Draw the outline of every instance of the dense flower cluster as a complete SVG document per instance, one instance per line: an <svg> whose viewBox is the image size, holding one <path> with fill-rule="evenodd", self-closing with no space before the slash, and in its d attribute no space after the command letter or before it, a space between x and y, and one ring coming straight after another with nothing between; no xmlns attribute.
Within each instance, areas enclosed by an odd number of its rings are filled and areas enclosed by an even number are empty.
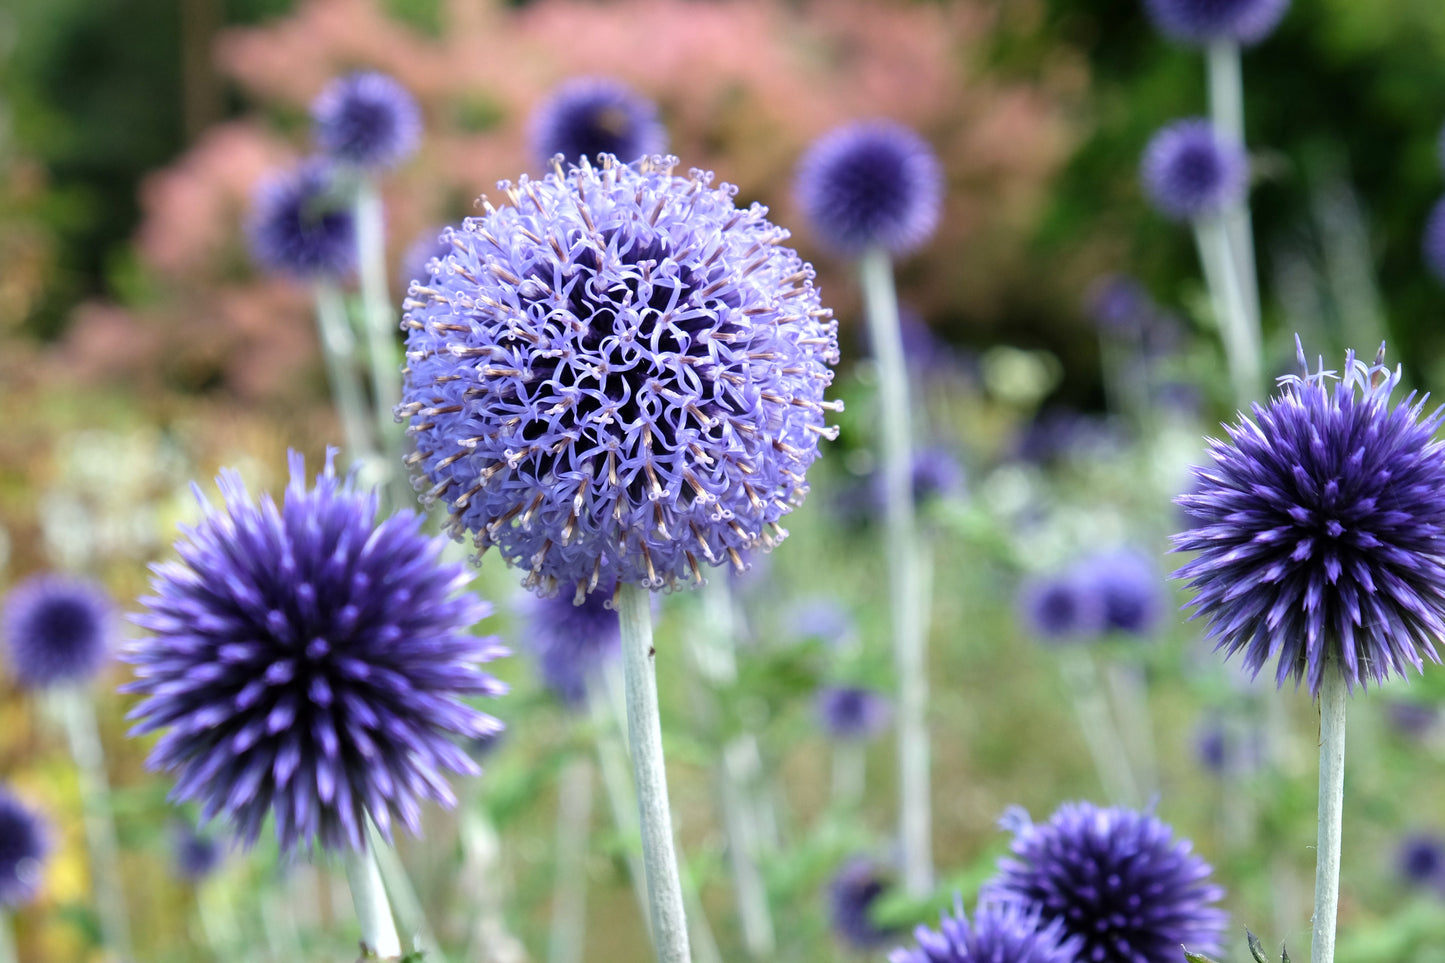
<svg viewBox="0 0 1445 963"><path fill-rule="evenodd" d="M581 77L564 82L538 107L531 118L530 135L533 156L545 166L559 153L567 163L575 164L584 158L596 164L605 153L625 162L664 152L667 146L667 133L659 119L656 105L621 82L607 78Z"/></svg>
<svg viewBox="0 0 1445 963"><path fill-rule="evenodd" d="M1206 119L1191 118L1176 122L1160 130L1146 146L1141 168L1142 181L1148 199L1165 216L1178 220L1190 220L1218 213L1229 204L1243 196L1248 180L1248 160L1241 146L1222 137Z"/></svg>
<svg viewBox="0 0 1445 963"><path fill-rule="evenodd" d="M177 545L180 561L158 565L136 623L152 633L127 652L137 678L122 690L147 697L132 712L135 735L168 728L149 758L155 768L180 771L172 798L200 800L204 820L225 813L243 843L254 843L269 812L283 851L318 843L324 848L363 847L368 817L387 835L394 817L417 833L422 798L455 803L442 772L478 773L457 740L485 735L501 724L462 701L463 697L498 695L506 688L477 666L505 653L495 640L470 634L491 607L464 589L470 578L463 565L441 562L444 540L425 536L418 515L404 511L377 523L377 495L355 491L352 478L337 478L330 462L308 490L300 455L290 457L291 480L281 509L267 496L256 503L233 471L218 479L224 503L219 510L200 497L205 517Z"/></svg>
<svg viewBox="0 0 1445 963"><path fill-rule="evenodd" d="M104 589L92 582L56 575L37 575L17 585L4 600L3 631L16 680L23 686L37 688L85 681L93 677L107 661L113 643L115 616L113 603Z"/></svg>
<svg viewBox="0 0 1445 963"><path fill-rule="evenodd" d="M1351 690L1439 659L1434 641L1445 634L1445 448L1434 438L1443 414L1423 415L1424 401L1411 394L1393 408L1389 399L1402 374L1383 365L1383 346L1373 366L1348 353L1343 374L1322 370L1306 375L1282 377L1279 393L1265 406L1252 405L1253 416L1226 428L1229 440L1210 442L1211 465L1195 469L1197 489L1176 499L1197 526L1175 537L1176 549L1198 555L1174 574L1195 589L1195 614L1209 619L1209 634L1226 654L1242 653L1244 667L1253 675L1273 661L1278 686L1291 676L1317 696L1328 661L1336 660Z"/></svg>
<svg viewBox="0 0 1445 963"><path fill-rule="evenodd" d="M447 231L454 249L436 262L426 283L414 285L406 302L407 360L402 416L417 447L408 460L425 500L445 499L453 534L471 533L481 551L495 545L509 563L528 569L524 584L547 596L565 584L580 598L600 585L623 581L659 588L701 578L701 563L743 565L743 552L770 548L786 534L777 523L806 494L805 471L817 456L819 439L837 434L823 419L840 405L823 399L837 355L836 325L812 284L813 269L784 244L788 233L770 223L762 206L737 209L730 186L715 187L708 173L673 174L675 159L651 157L624 166L605 155L602 162L500 186L512 203Z"/></svg>
<svg viewBox="0 0 1445 963"><path fill-rule="evenodd" d="M334 80L313 103L312 116L318 144L326 155L336 161L362 168L382 168L392 166L411 155L417 148L422 130L420 110L410 93L392 77L374 72L359 72Z"/></svg>
<svg viewBox="0 0 1445 963"><path fill-rule="evenodd" d="M1159 31L1171 39L1187 44L1203 44L1223 40L1247 44L1257 43L1272 32L1288 8L1290 0L1145 0L1145 8L1151 20Z"/></svg>
<svg viewBox="0 0 1445 963"><path fill-rule="evenodd" d="M985 903L977 908L971 924L960 905L956 905L954 915L942 917L938 931L920 925L915 931L916 949L898 948L889 955L889 963L1076 963L1082 943L1081 937L1067 935L1061 920L1043 921L1037 911L1016 903Z"/></svg>
<svg viewBox="0 0 1445 963"><path fill-rule="evenodd" d="M1165 578L1149 558L1134 548L1121 548L1091 554L1062 572L1032 576L1023 582L1018 593L1018 611L1022 623L1043 641L1082 641L1112 632L1145 637L1153 632L1165 610Z"/></svg>
<svg viewBox="0 0 1445 963"><path fill-rule="evenodd" d="M356 253L355 221L348 202L337 183L333 169L323 161L313 160L292 171L277 174L261 182L255 193L248 228L252 257L264 269L301 278L336 277L347 275L354 270Z"/></svg>

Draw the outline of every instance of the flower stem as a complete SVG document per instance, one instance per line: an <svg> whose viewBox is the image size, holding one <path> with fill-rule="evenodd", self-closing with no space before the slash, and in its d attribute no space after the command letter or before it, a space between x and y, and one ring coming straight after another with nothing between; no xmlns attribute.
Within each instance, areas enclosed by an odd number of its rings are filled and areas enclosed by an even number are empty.
<svg viewBox="0 0 1445 963"><path fill-rule="evenodd" d="M447 963L439 942L427 919L419 897L398 854L381 836L373 824L368 831L369 844L373 850L386 892L390 894L395 910L395 917L412 940L419 939L427 954L428 963Z"/></svg>
<svg viewBox="0 0 1445 963"><path fill-rule="evenodd" d="M333 398L342 424L348 457L362 461L374 470L378 461L368 422L368 411L356 369L356 344L340 290L332 283L318 282L315 289L317 319L321 345Z"/></svg>
<svg viewBox="0 0 1445 963"><path fill-rule="evenodd" d="M391 910L372 848L368 846L365 850L348 849L344 858L345 870L361 931L362 959L393 959L402 956L401 945Z"/></svg>
<svg viewBox="0 0 1445 963"><path fill-rule="evenodd" d="M0 909L0 963L15 963L18 959L18 952L14 937L10 913L4 909Z"/></svg>
<svg viewBox="0 0 1445 963"><path fill-rule="evenodd" d="M1207 55L1211 119L1217 133L1245 147L1243 88L1239 44L1233 40L1216 40L1209 45ZM1251 216L1247 193L1228 206L1223 215L1241 284L1241 292L1250 322L1255 328L1259 327L1260 312Z"/></svg>
<svg viewBox="0 0 1445 963"><path fill-rule="evenodd" d="M384 207L374 181L364 176L357 187L355 214L359 276L378 448L387 472L388 489L396 489L389 481L400 478L393 466L400 453L400 431L393 413L400 401L401 387L400 362L396 345L397 317L388 289L386 264ZM410 504L410 492L393 491L394 496L402 498L401 504Z"/></svg>
<svg viewBox="0 0 1445 963"><path fill-rule="evenodd" d="M1334 657L1330 657L1324 669L1319 696L1320 712L1320 757L1316 884L1311 951L1311 963L1333 963L1334 957L1339 889L1343 802L1346 706L1348 694L1345 678Z"/></svg>
<svg viewBox="0 0 1445 963"><path fill-rule="evenodd" d="M568 762L561 774L556 831L557 857L554 870L554 887L547 957L548 963L578 963L582 960L586 928L587 856L592 807L593 766L587 757L579 755Z"/></svg>
<svg viewBox="0 0 1445 963"><path fill-rule="evenodd" d="M1195 219L1193 223L1197 247L1220 327L1234 389L1236 402L1242 407L1259 398L1262 385L1262 352L1258 325L1252 321L1244 299L1239 272L1225 223L1220 216L1208 216Z"/></svg>
<svg viewBox="0 0 1445 963"><path fill-rule="evenodd" d="M885 495L885 513L894 657L899 689L897 725L900 786L900 830L905 891L914 897L928 894L933 884L928 730L926 726L926 646L919 613L926 601L920 597L917 574L918 551L911 476L912 452L907 381L891 262L885 250L875 247L862 255L860 270L868 324L879 375L879 427Z"/></svg>
<svg viewBox="0 0 1445 963"><path fill-rule="evenodd" d="M1132 806L1141 803L1139 788L1101 688L1097 667L1089 654L1073 650L1061 651L1059 662L1071 703L1080 723L1079 727L1102 787L1112 803Z"/></svg>
<svg viewBox="0 0 1445 963"><path fill-rule="evenodd" d="M637 790L645 875L647 883L655 950L661 963L690 963L691 957L668 798L653 653L649 591L626 582L618 587L617 600L621 630L629 741Z"/></svg>

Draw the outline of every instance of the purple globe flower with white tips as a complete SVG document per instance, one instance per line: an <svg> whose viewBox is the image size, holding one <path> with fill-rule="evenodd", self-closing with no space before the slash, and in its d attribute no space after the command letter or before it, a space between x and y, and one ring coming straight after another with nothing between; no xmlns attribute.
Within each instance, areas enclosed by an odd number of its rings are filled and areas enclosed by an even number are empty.
<svg viewBox="0 0 1445 963"><path fill-rule="evenodd" d="M1390 397L1402 374L1383 365L1383 347L1373 366L1348 353L1342 374L1326 371L1282 378L1278 394L1265 406L1252 405L1253 416L1226 428L1228 441L1210 441L1211 465L1195 469L1197 489L1176 499L1196 525L1175 537L1176 550L1198 554L1174 574L1195 590L1194 614L1209 619L1208 633L1227 656L1239 653L1252 676L1272 663L1277 686L1291 676L1317 698L1328 662L1336 661L1350 690L1422 667L1424 658L1439 662L1435 641L1445 633L1445 448L1434 438L1443 414L1423 415L1424 401L1412 394L1392 407Z"/></svg>
<svg viewBox="0 0 1445 963"><path fill-rule="evenodd" d="M1241 146L1219 135L1207 119L1191 118L1173 123L1157 132L1146 148L1141 165L1142 182L1146 195L1155 208L1169 218L1186 221L1216 214L1245 194L1248 177L1248 160Z"/></svg>
<svg viewBox="0 0 1445 963"><path fill-rule="evenodd" d="M16 680L24 687L37 688L87 682L105 665L114 642L116 614L112 600L103 588L91 581L44 573L21 582L6 596L0 628L8 645L8 655Z"/></svg>
<svg viewBox="0 0 1445 963"><path fill-rule="evenodd" d="M522 607L527 645L533 652L543 681L562 702L572 707L580 706L586 698L590 679L609 661L620 657L621 643L619 613L610 604L616 587L602 585L577 604L569 594L545 598L529 597Z"/></svg>
<svg viewBox="0 0 1445 963"><path fill-rule="evenodd" d="M1061 919L1043 920L1037 910L1017 903L984 903L977 908L972 923L968 920L960 903L956 903L953 915L942 917L938 931L920 925L915 931L916 948L896 948L889 956L889 963L1076 963L1083 939L1066 932Z"/></svg>
<svg viewBox="0 0 1445 963"><path fill-rule="evenodd" d="M1189 841L1176 838L1171 828L1152 814L1119 807L1101 808L1086 802L1064 803L1045 824L1033 824L1024 810L1012 808L1000 823L1014 834L1010 856L1000 860L998 876L983 889L981 900L1018 903L1047 922L1059 921L1066 935L1082 941L1076 958L1085 963L1171 963L1179 958L1181 944L1198 953L1216 953L1227 916L1215 906L1224 891L1210 881L1211 867L1193 852Z"/></svg>
<svg viewBox="0 0 1445 963"><path fill-rule="evenodd" d="M664 152L667 146L667 133L659 119L656 105L622 82L608 78L584 77L570 79L559 85L533 113L529 131L533 157L545 166L559 153L568 164L575 164L584 158L595 164L604 153L624 162Z"/></svg>
<svg viewBox="0 0 1445 963"><path fill-rule="evenodd" d="M1441 197L1432 208L1428 216L1421 243L1423 259L1428 270L1440 283L1445 283L1445 197Z"/></svg>
<svg viewBox="0 0 1445 963"><path fill-rule="evenodd" d="M1157 29L1169 39L1192 45L1205 45L1215 41L1232 41L1246 45L1257 43L1273 31L1289 6L1289 0L1145 0L1145 10Z"/></svg>
<svg viewBox="0 0 1445 963"><path fill-rule="evenodd" d="M354 271L356 238L354 217L329 164L313 159L294 170L276 174L261 182L255 193L248 225L248 235L253 258L263 269L304 279L342 277Z"/></svg>
<svg viewBox="0 0 1445 963"><path fill-rule="evenodd" d="M931 236L939 220L944 188L942 169L931 147L917 133L894 121L878 120L857 122L836 129L813 143L798 164L794 194L820 242L844 255L856 256L873 247L881 247L893 255L905 254L921 246Z"/></svg>
<svg viewBox="0 0 1445 963"><path fill-rule="evenodd" d="M333 80L312 104L312 115L317 142L326 155L339 163L370 169L390 167L409 157L417 149L422 129L420 110L411 94L392 77L376 72L358 72Z"/></svg>
<svg viewBox="0 0 1445 963"><path fill-rule="evenodd" d="M218 481L224 501L220 509L201 499L204 516L176 545L181 560L153 567L152 591L134 621L151 633L127 652L137 679L121 690L146 697L132 711L133 735L166 730L149 757L151 767L179 772L172 799L200 801L204 821L224 813L242 843L253 844L269 814L283 853L319 844L322 849L363 848L368 818L389 838L393 818L417 834L422 798L455 805L444 771L472 775L480 771L458 742L497 730L501 724L462 700L506 691L479 665L507 653L494 639L474 636L470 629L490 612L490 605L464 590L470 578L464 566L441 561L445 540L426 536L416 513L400 512L376 522L377 495L356 491L353 476L336 477L330 461L308 489L302 458L290 455L291 479L281 508L266 496L254 501L235 472L223 472Z"/></svg>
<svg viewBox="0 0 1445 963"><path fill-rule="evenodd" d="M824 420L839 404L823 400L837 356L836 325L812 284L813 269L784 244L788 233L770 223L762 206L738 209L731 185L713 186L710 173L674 174L675 159L652 157L622 166L606 155L604 161L500 186L511 202L449 231L454 249L428 286L406 301L407 363L400 417L409 419L416 450L408 459L425 501L444 500L454 536L471 533L480 551L496 546L507 561L528 571L523 584L546 597L564 586L578 599L602 585L623 582L661 588L701 581L703 564L743 566L744 552L770 549L787 533L777 524L806 494L805 471L817 456L819 439L837 434Z"/></svg>
<svg viewBox="0 0 1445 963"><path fill-rule="evenodd" d="M45 831L40 819L5 787L0 786L0 908L17 907L33 899L40 884L42 864L49 849Z"/></svg>

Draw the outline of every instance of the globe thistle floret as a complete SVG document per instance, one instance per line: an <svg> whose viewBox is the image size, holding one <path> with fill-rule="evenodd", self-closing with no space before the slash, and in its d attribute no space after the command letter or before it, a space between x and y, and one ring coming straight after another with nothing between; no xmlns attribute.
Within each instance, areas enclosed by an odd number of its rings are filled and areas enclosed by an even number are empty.
<svg viewBox="0 0 1445 963"><path fill-rule="evenodd" d="M196 490L204 515L176 545L181 560L153 566L152 591L134 621L150 633L126 652L137 678L121 690L146 697L131 712L133 736L166 729L147 761L152 768L179 772L172 800L199 800L204 821L224 813L242 843L252 845L270 814L281 850L363 848L368 817L389 838L393 819L418 833L421 799L456 804L443 772L475 775L480 771L458 742L500 729L500 723L462 701L466 697L499 695L506 687L479 667L506 652L493 638L474 636L470 630L491 608L465 589L470 577L464 566L440 560L446 540L423 535L420 516L406 511L376 522L377 495L356 491L354 474L338 478L330 461L308 489L302 458L291 453L289 485L280 509L267 495L255 501L234 472L224 471L218 480L224 503L217 509Z"/></svg>
<svg viewBox="0 0 1445 963"><path fill-rule="evenodd" d="M1143 187L1150 202L1165 216L1176 220L1187 221L1216 214L1245 194L1248 177L1248 160L1240 145L1220 135L1206 118L1190 118L1173 123L1157 132L1146 147L1141 166Z"/></svg>
<svg viewBox="0 0 1445 963"><path fill-rule="evenodd" d="M844 741L865 741L875 738L885 730L891 721L892 707L887 697L877 690L861 686L829 686L818 692L816 703L817 716L825 732L832 738Z"/></svg>
<svg viewBox="0 0 1445 963"><path fill-rule="evenodd" d="M610 661L619 657L621 642L619 614L611 604L616 586L601 586L577 604L569 594L542 599L531 596L522 606L527 647L533 652L544 684L566 705L578 708L586 699L590 680Z"/></svg>
<svg viewBox="0 0 1445 963"><path fill-rule="evenodd" d="M1127 548L1092 555L1082 563L1083 577L1098 596L1103 607L1102 627L1105 632L1116 632L1137 636L1148 636L1156 629L1165 611L1167 582L1163 574L1150 558L1137 550Z"/></svg>
<svg viewBox="0 0 1445 963"><path fill-rule="evenodd" d="M1291 676L1317 697L1330 656L1337 662L1350 690L1422 667L1425 658L1439 662L1435 641L1445 633L1445 448L1434 437L1443 413L1424 415L1425 400L1412 393L1392 408L1389 397L1402 375L1385 367L1383 345L1374 365L1347 354L1343 374L1320 370L1305 375L1280 378L1280 391L1266 406L1252 405L1253 416L1225 429L1229 441L1210 441L1211 465L1195 469L1197 490L1176 499L1196 525L1175 537L1175 549L1198 555L1174 574L1195 589L1194 616L1208 618L1208 634L1227 657L1238 653L1251 676L1273 661L1276 686Z"/></svg>
<svg viewBox="0 0 1445 963"><path fill-rule="evenodd" d="M596 165L604 153L624 162L665 152L667 145L667 133L659 118L656 104L620 81L598 77L580 77L563 82L535 109L530 122L530 141L534 158L545 167L558 154L566 164L578 164L584 157Z"/></svg>
<svg viewBox="0 0 1445 963"><path fill-rule="evenodd" d="M189 823L176 825L173 831L173 865L176 875L187 882L196 883L215 872L221 864L225 855L224 845L217 837L203 832Z"/></svg>
<svg viewBox="0 0 1445 963"><path fill-rule="evenodd" d="M618 580L660 589L702 579L702 564L743 566L745 552L772 548L786 533L778 523L806 494L805 471L818 454L818 439L837 435L823 420L842 405L823 400L837 358L836 325L812 284L813 269L783 244L788 233L768 222L763 207L735 208L731 185L713 186L708 173L673 174L675 159L651 157L626 166L605 155L602 163L500 185L511 202L448 232L455 249L427 285L414 287L406 304L407 360L401 416L417 447L408 459L424 501L445 500L454 536L471 533L481 552L495 545L507 561L528 571L523 584L546 596L567 585L577 599Z"/></svg>
<svg viewBox="0 0 1445 963"><path fill-rule="evenodd" d="M998 876L984 888L980 899L1017 903L1038 913L1044 922L1060 921L1066 935L1081 940L1077 959L1086 963L1161 963L1178 959L1181 944L1198 953L1216 953L1227 918L1216 906L1224 891L1210 881L1211 867L1192 852L1190 841L1176 838L1171 828L1152 814L1120 807L1100 808L1086 802L1065 803L1043 824L1033 824L1023 809L1012 808L1000 823L1014 834L1010 856L1000 860Z"/></svg>
<svg viewBox="0 0 1445 963"><path fill-rule="evenodd" d="M394 166L414 153L419 143L422 129L420 109L412 96L395 78L376 72L357 72L332 81L312 104L312 116L317 142L323 152L337 162L360 168L376 169Z"/></svg>
<svg viewBox="0 0 1445 963"><path fill-rule="evenodd" d="M893 121L859 121L836 129L813 143L798 164L794 194L819 241L843 255L856 256L877 245L894 255L903 255L921 246L933 233L939 220L944 190L942 169L931 147L915 132Z"/></svg>
<svg viewBox="0 0 1445 963"><path fill-rule="evenodd" d="M1052 643L1084 641L1098 635L1103 628L1106 612L1103 596L1076 570L1030 577L1021 584L1017 597L1017 610L1021 623L1041 641Z"/></svg>
<svg viewBox="0 0 1445 963"><path fill-rule="evenodd" d="M275 174L261 182L255 193L248 225L248 234L252 256L263 269L303 279L344 277L354 271L356 238L354 217L331 166L319 160L312 160L291 171Z"/></svg>
<svg viewBox="0 0 1445 963"><path fill-rule="evenodd" d="M1068 935L1061 919L1043 920L1037 909L1016 903L981 903L970 923L960 902L956 902L953 916L942 916L938 931L921 925L915 931L916 948L897 948L889 955L889 963L1076 963L1083 939Z"/></svg>
<svg viewBox="0 0 1445 963"><path fill-rule="evenodd" d="M40 884L42 865L49 848L45 829L38 816L13 795L7 788L0 786L0 908L13 908L24 904L33 899Z"/></svg>
<svg viewBox="0 0 1445 963"><path fill-rule="evenodd" d="M0 628L8 645L8 656L17 682L24 687L37 688L86 682L95 676L109 659L116 635L116 615L113 601L102 587L91 581L53 574L41 574L22 581L6 595Z"/></svg>
<svg viewBox="0 0 1445 963"><path fill-rule="evenodd" d="M1432 208L1428 216L1421 243L1422 254L1426 267L1437 281L1445 285L1445 197L1441 197Z"/></svg>
<svg viewBox="0 0 1445 963"><path fill-rule="evenodd" d="M1193 45L1206 45L1215 41L1232 41L1245 45L1257 43L1273 31L1289 7L1289 0L1145 0L1145 9L1151 21L1163 35L1178 42Z"/></svg>
<svg viewBox="0 0 1445 963"><path fill-rule="evenodd" d="M828 892L829 917L834 933L842 943L855 950L868 951L887 944L897 935L895 930L874 922L871 915L874 905L891 887L891 882L872 861L864 857L856 857L846 862L829 883Z"/></svg>
<svg viewBox="0 0 1445 963"><path fill-rule="evenodd" d="M1402 839L1398 847L1396 856L1397 872L1402 881L1412 886L1434 890L1445 896L1445 840L1435 833L1415 832Z"/></svg>

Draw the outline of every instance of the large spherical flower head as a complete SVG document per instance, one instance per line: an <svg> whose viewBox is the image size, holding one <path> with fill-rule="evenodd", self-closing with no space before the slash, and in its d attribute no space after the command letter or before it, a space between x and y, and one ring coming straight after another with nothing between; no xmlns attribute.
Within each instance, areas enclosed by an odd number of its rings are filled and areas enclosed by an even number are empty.
<svg viewBox="0 0 1445 963"><path fill-rule="evenodd" d="M610 604L614 593L614 586L601 586L577 604L569 594L539 599L532 596L523 609L527 644L535 655L543 682L566 704L575 707L581 705L586 698L589 679L609 660L619 656L621 643L619 614Z"/></svg>
<svg viewBox="0 0 1445 963"><path fill-rule="evenodd" d="M897 256L921 246L932 234L938 223L943 194L943 171L931 147L919 135L901 124L889 121L861 121L837 129L817 140L799 161L794 194L819 241L843 254L856 255L878 245Z"/></svg>
<svg viewBox="0 0 1445 963"><path fill-rule="evenodd" d="M442 772L478 773L458 741L492 732L501 724L463 702L462 697L499 694L506 688L478 666L506 652L493 639L474 636L469 630L491 610L485 602L463 590L470 577L464 566L439 560L446 540L423 535L419 516L403 511L376 523L377 495L353 490L354 477L337 478L330 462L308 490L300 455L290 456L291 481L281 508L264 495L258 505L232 471L221 474L222 508L203 501L204 517L177 545L180 561L155 566L152 590L135 622L152 633L128 651L137 679L122 690L147 696L130 714L139 721L131 734L167 729L150 756L150 766L180 772L172 799L201 801L204 820L225 813L244 844L254 843L269 812L283 852L319 843L324 849L362 848L367 816L388 836L393 816L417 833L420 798L455 804Z"/></svg>
<svg viewBox="0 0 1445 963"><path fill-rule="evenodd" d="M1068 935L1061 920L1043 920L1037 909L1016 903L984 902L977 908L973 922L968 921L961 905L956 904L954 914L942 917L938 931L920 925L915 932L916 948L896 948L889 956L889 963L1075 963L1082 945L1081 937Z"/></svg>
<svg viewBox="0 0 1445 963"><path fill-rule="evenodd" d="M840 404L822 400L837 356L836 325L812 284L813 269L783 244L788 233L767 221L765 207L735 208L731 186L713 187L710 174L673 175L674 158L647 158L624 167L608 156L599 169L590 164L501 187L513 202L450 232L454 246L426 287L414 288L406 306L408 361L400 416L410 419L417 450L408 458L426 499L446 499L453 533L472 532L480 550L496 545L507 561L530 571L523 584L549 596L562 583L581 596L615 580L667 588L684 579L701 580L700 562L742 564L743 551L770 548L786 534L777 523L806 493L804 473L818 453L818 439L836 435L823 419Z"/></svg>
<svg viewBox="0 0 1445 963"><path fill-rule="evenodd" d="M262 182L255 193L249 224L250 247L254 259L264 269L301 278L337 277L352 273L355 265L355 222L348 203L337 184L333 169L327 163L312 160L295 170L275 175Z"/></svg>
<svg viewBox="0 0 1445 963"><path fill-rule="evenodd" d="M1241 146L1219 135L1207 119L1193 118L1175 122L1157 132L1145 149L1141 171L1144 190L1151 203L1168 218L1185 221L1219 213L1224 207L1243 196L1248 180L1248 161Z"/></svg>
<svg viewBox="0 0 1445 963"><path fill-rule="evenodd" d="M1247 45L1260 41L1272 32L1288 8L1290 0L1145 0L1145 8L1149 17L1159 31L1172 40L1193 45L1203 45L1216 41L1232 41Z"/></svg>
<svg viewBox="0 0 1445 963"><path fill-rule="evenodd" d="M1064 803L1045 824L1033 824L1021 809L1010 810L1001 823L1015 834L1009 856L999 862L999 875L984 889L983 898L1020 904L1039 913L1043 921L1061 921L1066 935L1082 940L1077 959L1083 963L1171 963L1179 958L1181 943L1200 953L1217 952L1227 916L1213 905L1223 897L1222 889L1210 882L1211 867L1192 852L1191 843L1175 838L1171 828L1151 814L1120 807L1100 808L1086 802Z"/></svg>
<svg viewBox="0 0 1445 963"><path fill-rule="evenodd" d="M357 167L374 169L393 166L411 155L419 143L422 128L419 108L410 93L392 77L377 72L358 72L332 81L312 104L312 115L317 142L323 152L335 161Z"/></svg>
<svg viewBox="0 0 1445 963"><path fill-rule="evenodd" d="M4 600L3 629L15 677L22 686L37 688L88 681L102 668L108 658L115 635L115 612L112 600L103 588L91 581L47 574L34 576L17 585Z"/></svg>
<svg viewBox="0 0 1445 963"><path fill-rule="evenodd" d="M1197 526L1174 537L1177 550L1199 553L1174 574L1195 589L1195 616L1206 616L1217 650L1242 654L1244 668L1254 675L1276 658L1276 685L1292 675L1317 697L1329 655L1335 658L1350 689L1439 660L1434 640L1445 634L1445 448L1433 438L1443 415L1423 416L1424 401L1412 394L1392 408L1389 397L1402 375L1383 366L1383 346L1374 366L1348 355L1342 377L1330 372L1283 378L1278 396L1227 431L1229 442L1211 441L1212 465L1195 469L1199 488L1177 499Z"/></svg>
<svg viewBox="0 0 1445 963"><path fill-rule="evenodd" d="M0 786L0 907L14 907L22 905L33 899L40 883L41 869L48 847L44 829L39 818L7 790Z"/></svg>
<svg viewBox="0 0 1445 963"><path fill-rule="evenodd" d="M609 78L583 77L570 79L559 85L536 109L531 118L529 135L533 156L545 166L559 153L567 164L578 164L584 157L595 165L605 153L625 162L663 152L667 145L667 133L659 119L656 105L623 83Z"/></svg>
<svg viewBox="0 0 1445 963"><path fill-rule="evenodd" d="M1427 268L1438 281L1445 284L1445 198L1441 198L1432 208L1428 217L1421 243L1423 257Z"/></svg>

